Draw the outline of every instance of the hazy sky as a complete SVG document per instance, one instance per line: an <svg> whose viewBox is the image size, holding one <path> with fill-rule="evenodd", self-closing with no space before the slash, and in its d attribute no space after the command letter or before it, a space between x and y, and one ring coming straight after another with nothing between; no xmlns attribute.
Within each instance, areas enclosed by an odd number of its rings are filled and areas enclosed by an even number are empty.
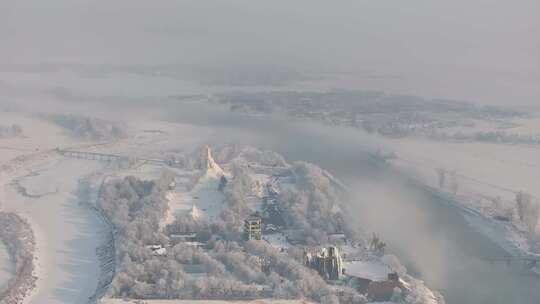
<svg viewBox="0 0 540 304"><path fill-rule="evenodd" d="M127 0L108 1L74 0L0 0L0 63L30 63L55 62L88 63L197 63L226 65L245 64L269 64L315 70L353 71L357 77L347 83L362 89L373 88L426 96L459 98L491 103L539 103L540 83L540 0L505 1L501 0L461 0L443 1L425 0L283 1L232 0L228 1L179 1L163 0L155 1ZM382 76L376 79L365 79L366 71Z"/></svg>

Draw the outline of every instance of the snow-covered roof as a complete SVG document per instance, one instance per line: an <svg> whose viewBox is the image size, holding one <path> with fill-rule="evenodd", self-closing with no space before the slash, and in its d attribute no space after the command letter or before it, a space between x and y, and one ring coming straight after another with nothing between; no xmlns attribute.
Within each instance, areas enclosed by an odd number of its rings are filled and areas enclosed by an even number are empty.
<svg viewBox="0 0 540 304"><path fill-rule="evenodd" d="M353 261L344 263L343 266L347 275L361 278L368 279L374 281L383 281L388 279L388 275L391 271L387 266L379 262L373 261Z"/></svg>
<svg viewBox="0 0 540 304"><path fill-rule="evenodd" d="M153 255L158 256L163 256L167 254L167 252L166 248L160 248L152 251Z"/></svg>

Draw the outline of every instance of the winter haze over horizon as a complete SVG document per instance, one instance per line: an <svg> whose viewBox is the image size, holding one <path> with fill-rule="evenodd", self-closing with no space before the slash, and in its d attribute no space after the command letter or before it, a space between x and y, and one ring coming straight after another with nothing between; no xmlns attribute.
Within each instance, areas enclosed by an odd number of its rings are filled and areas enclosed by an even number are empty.
<svg viewBox="0 0 540 304"><path fill-rule="evenodd" d="M328 86L383 91L429 97L456 99L490 104L509 105L538 105L539 88L540 21L536 17L540 4L533 0L521 0L516 2L480 0L468 1L462 0L441 2L420 0L404 1L341 1L337 3L322 1L171 1L93 1L75 0L27 1L1 0L0 5L0 62L6 64L35 64L58 63L85 64L186 64L235 69L278 67L305 73L338 73L348 76L342 83L331 82Z"/></svg>

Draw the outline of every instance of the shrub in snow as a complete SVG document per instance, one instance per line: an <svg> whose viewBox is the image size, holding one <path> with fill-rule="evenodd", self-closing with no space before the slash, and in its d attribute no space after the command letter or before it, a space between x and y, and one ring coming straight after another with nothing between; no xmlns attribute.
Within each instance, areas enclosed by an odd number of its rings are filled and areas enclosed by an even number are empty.
<svg viewBox="0 0 540 304"><path fill-rule="evenodd" d="M0 126L0 138L8 138L19 137L23 135L23 130L21 126L17 124L14 124L10 126Z"/></svg>
<svg viewBox="0 0 540 304"><path fill-rule="evenodd" d="M48 119L68 131L74 137L86 140L111 140L123 138L126 134L125 126L117 122L108 121L96 118L72 115L53 114L45 117Z"/></svg>
<svg viewBox="0 0 540 304"><path fill-rule="evenodd" d="M537 230L540 216L540 204L537 200L533 199L530 195L522 192L519 192L516 196L517 209L519 218L526 225L528 229L531 233L540 235Z"/></svg>

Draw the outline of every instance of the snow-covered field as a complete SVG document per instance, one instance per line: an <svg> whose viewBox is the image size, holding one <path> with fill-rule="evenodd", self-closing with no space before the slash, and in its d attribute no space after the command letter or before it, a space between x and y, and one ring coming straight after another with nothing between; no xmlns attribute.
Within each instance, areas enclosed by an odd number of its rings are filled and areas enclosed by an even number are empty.
<svg viewBox="0 0 540 304"><path fill-rule="evenodd" d="M183 191L176 191L172 192L172 196L169 203L170 211L171 216L194 209L199 214L194 217L202 216L212 221L218 217L222 209L222 203L224 199L222 192L218 191L219 181L219 177L211 174L207 174L202 176L191 191L187 192Z"/></svg>

